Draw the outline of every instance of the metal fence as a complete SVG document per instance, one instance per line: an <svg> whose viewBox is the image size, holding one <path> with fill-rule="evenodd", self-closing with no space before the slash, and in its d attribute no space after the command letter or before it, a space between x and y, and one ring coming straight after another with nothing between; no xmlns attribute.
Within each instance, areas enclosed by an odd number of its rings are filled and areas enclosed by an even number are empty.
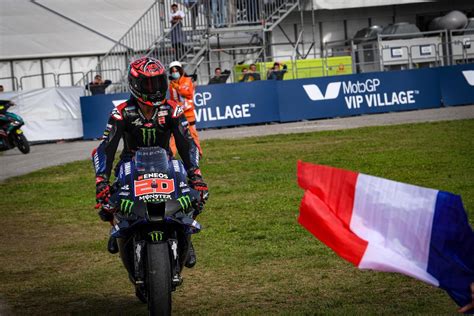
<svg viewBox="0 0 474 316"><path fill-rule="evenodd" d="M205 0L185 1L184 4L178 3L177 8L173 9L174 0L160 0L154 2L146 12L98 63L97 67L86 74L76 85L86 85L96 73L101 73L113 69L120 69L124 72L132 60L144 55L156 58L166 65L175 60L181 61L189 74L197 71L201 64L207 60L211 64L208 56L211 50L211 41L220 29L243 26L248 27L254 26L263 32L265 28L271 27L290 12L292 8L299 4L299 0L232 0L228 1L220 0ZM125 90L125 77L116 73L108 79L116 83L122 82ZM172 17L179 13L183 18L175 22Z"/></svg>
<svg viewBox="0 0 474 316"><path fill-rule="evenodd" d="M474 45L470 44L474 41L474 30L470 29L463 29L465 30L424 32L411 34L380 35L376 38L371 40L361 40L355 39L344 41L338 41L325 43L323 51L324 57L343 56L352 56L353 70L357 73L375 71L384 71L421 68L428 67L435 67L474 62Z"/></svg>
<svg viewBox="0 0 474 316"><path fill-rule="evenodd" d="M96 68L87 72L34 74L17 78L0 78L0 84L5 82L14 89L22 89L27 80L38 80L43 87L73 84L85 87L98 74L113 82L106 92L122 92L127 90L126 81L127 68L131 61L144 55L156 57L166 66L172 61L179 60L183 63L188 74L198 73L198 84L207 84L214 75L214 68L230 69L232 73L227 82L239 82L242 75L240 65L258 64L258 71L262 79L266 79L269 68L274 61L281 61L287 64L288 71L284 78L296 79L311 76L325 76L338 74L337 67L342 67L346 74L348 69L354 73L440 66L474 62L474 30L441 31L410 34L383 35L371 40L360 41L356 39L324 43L321 55L321 62L317 64L301 63L307 57L298 53L297 49L303 37L302 31L298 34L292 55L267 57L268 52L272 50L272 44L265 42L264 30L269 30L288 14L293 7L301 3L297 0L211 0L179 1L177 10L182 12L184 16L178 23L172 23L172 13L171 6L176 0L157 0L114 46L105 56L101 57ZM246 43L229 32L228 27L246 30L253 27L262 33ZM350 56L352 61L339 63L334 65L329 62L329 58ZM83 76L80 80L73 82L77 75Z"/></svg>

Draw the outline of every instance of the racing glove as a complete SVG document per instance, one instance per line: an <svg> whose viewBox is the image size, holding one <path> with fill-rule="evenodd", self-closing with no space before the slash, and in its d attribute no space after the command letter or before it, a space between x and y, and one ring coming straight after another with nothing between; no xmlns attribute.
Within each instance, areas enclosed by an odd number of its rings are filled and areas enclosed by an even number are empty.
<svg viewBox="0 0 474 316"><path fill-rule="evenodd" d="M202 212L204 208L204 206L208 198L209 193L207 192L209 191L200 191L201 193L199 198L194 200L193 199L192 205L195 211L196 209L197 213L195 213L196 216Z"/></svg>
<svg viewBox="0 0 474 316"><path fill-rule="evenodd" d="M107 180L101 176L97 176L96 179L96 201L100 208L100 205L108 203L108 202L110 195L110 186ZM98 208L97 205L96 208Z"/></svg>
<svg viewBox="0 0 474 316"><path fill-rule="evenodd" d="M188 182L189 186L195 190L200 191L208 191L208 187L207 185L203 180L200 169L196 169L189 170L188 173L188 178L189 178Z"/></svg>
<svg viewBox="0 0 474 316"><path fill-rule="evenodd" d="M100 208L98 214L101 220L109 222L113 220L113 208L108 204L110 196L110 186L108 182L104 177L98 176L96 179L96 199L97 203L95 207L96 209Z"/></svg>
<svg viewBox="0 0 474 316"><path fill-rule="evenodd" d="M190 187L192 188L200 193L200 198L194 201L193 204L194 209L198 211L200 213L203 209L206 202L209 194L207 185L203 180L201 173L199 169L193 169L188 172L189 181L188 182Z"/></svg>

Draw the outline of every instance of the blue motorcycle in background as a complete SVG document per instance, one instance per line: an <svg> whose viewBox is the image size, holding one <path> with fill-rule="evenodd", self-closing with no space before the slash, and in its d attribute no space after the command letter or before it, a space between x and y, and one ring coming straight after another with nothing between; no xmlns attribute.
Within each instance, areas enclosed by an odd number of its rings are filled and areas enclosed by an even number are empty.
<svg viewBox="0 0 474 316"><path fill-rule="evenodd" d="M201 208L195 203L202 203L208 196L201 196L200 192L189 187L187 182L186 171L181 161L169 157L166 151L159 147L139 148L131 160L122 162L117 172L117 178L112 187L108 206L115 210L111 235L117 238L118 247L122 261L129 274L129 278L135 287L137 297L143 302L148 304L149 315L171 315L171 293L182 283L181 272L187 258L190 235L199 232L201 228L199 223L195 219Z"/></svg>
<svg viewBox="0 0 474 316"><path fill-rule="evenodd" d="M3 151L17 147L21 152L25 154L29 153L30 149L29 143L23 132L20 127L24 125L23 119L19 115L9 112L7 112L8 108L14 105L14 103L8 100L0 100L0 151Z"/></svg>

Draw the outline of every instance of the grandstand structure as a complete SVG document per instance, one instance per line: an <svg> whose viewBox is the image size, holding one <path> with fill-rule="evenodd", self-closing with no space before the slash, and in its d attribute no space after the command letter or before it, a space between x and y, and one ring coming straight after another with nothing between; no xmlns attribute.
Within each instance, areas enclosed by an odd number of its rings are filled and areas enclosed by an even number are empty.
<svg viewBox="0 0 474 316"><path fill-rule="evenodd" d="M98 73L114 82L106 91L110 93L126 91L126 70L130 61L140 56L146 55L158 58L165 64L177 59L183 63L188 74L197 73L197 84L207 84L216 67L231 70L232 75L227 82L238 82L243 68L254 62L265 79L268 68L277 60L288 65L287 79L324 76L362 72L396 70L474 62L474 9L470 1L388 0L327 1L323 0L201 0L189 1L167 0L138 0L131 15L126 0L119 0L123 5L122 11L114 11L115 17L108 26L109 32L101 31L101 24L96 22L95 28L91 6L102 12L102 17L112 13L108 7L98 8L99 0L61 2L52 0L4 0L12 5L28 6L28 10L35 9L35 15L45 20L62 20L55 25L59 33L68 28L74 35L63 34L64 45L55 49L60 51L66 45L71 49L62 52L33 49L20 39L15 44L21 43L21 53L0 49L0 83L8 90L22 90L54 86L85 85ZM472 20L461 27L429 31L428 25L434 19L453 10L459 10ZM170 23L171 5L176 2L185 15L180 30ZM173 44L173 35L180 33L185 50L184 54L177 54ZM79 14L82 2L82 14L90 11L91 18L85 19ZM10 47L9 43L2 38L2 46ZM128 14L127 19L120 19L119 14ZM37 45L39 38L29 38ZM9 20L1 19L0 26ZM118 36L117 29L123 30ZM42 39L51 43L51 39Z"/></svg>

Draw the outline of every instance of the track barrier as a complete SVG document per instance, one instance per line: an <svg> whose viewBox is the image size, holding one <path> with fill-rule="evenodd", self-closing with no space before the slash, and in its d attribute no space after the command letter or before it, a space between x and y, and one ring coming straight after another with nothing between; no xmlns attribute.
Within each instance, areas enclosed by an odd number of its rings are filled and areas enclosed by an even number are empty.
<svg viewBox="0 0 474 316"><path fill-rule="evenodd" d="M474 64L398 71L380 72L279 81L257 81L246 83L221 84L196 87L195 99L197 124L198 129L257 124L273 122L286 122L322 118L343 117L366 114L393 112L470 104L474 104ZM99 138L104 130L110 111L123 100L127 99L128 94L111 94L107 95L81 97L81 105L84 139Z"/></svg>

